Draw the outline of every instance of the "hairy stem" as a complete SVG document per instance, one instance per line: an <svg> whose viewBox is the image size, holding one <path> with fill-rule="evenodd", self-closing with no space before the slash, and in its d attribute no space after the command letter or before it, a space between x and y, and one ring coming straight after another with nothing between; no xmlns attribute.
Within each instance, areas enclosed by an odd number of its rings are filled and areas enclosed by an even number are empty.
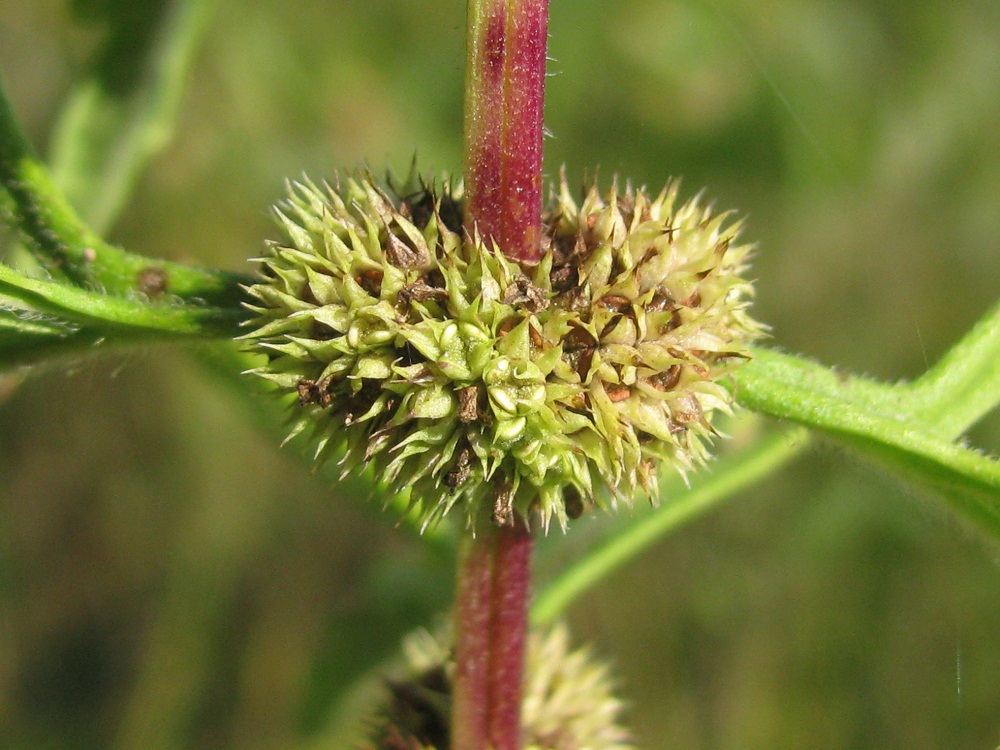
<svg viewBox="0 0 1000 750"><path fill-rule="evenodd" d="M497 245L506 257L530 264L540 261L542 121L549 0L469 0L465 114L465 224L467 231ZM451 750L521 750L520 706L530 580L531 534L520 521L511 526L491 527L468 541L459 561L455 631L456 671L453 699Z"/></svg>
<svg viewBox="0 0 1000 750"><path fill-rule="evenodd" d="M517 750L521 749L520 703L528 602L531 578L530 567L533 542L529 531L519 523L509 527L496 528L465 541L459 561L457 592L455 657L456 671L454 683L451 750Z"/></svg>
<svg viewBox="0 0 1000 750"><path fill-rule="evenodd" d="M470 0L468 4L468 39L465 112L465 152L466 228L496 243L508 257L531 263L537 262L541 256L540 239L542 141L542 124L548 9L548 0Z"/></svg>

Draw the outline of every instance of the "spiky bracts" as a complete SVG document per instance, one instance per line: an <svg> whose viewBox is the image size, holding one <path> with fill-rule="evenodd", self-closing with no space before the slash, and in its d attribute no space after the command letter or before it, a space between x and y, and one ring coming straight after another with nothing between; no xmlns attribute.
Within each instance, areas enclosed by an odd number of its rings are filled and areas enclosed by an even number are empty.
<svg viewBox="0 0 1000 750"><path fill-rule="evenodd" d="M293 434L312 434L318 460L341 459L345 471L371 464L378 482L409 494L410 507L430 524L456 508L473 530L480 523L512 524L518 516L530 523L535 512L544 527L554 518L562 525L591 506L630 500L638 487L655 495L657 466L664 463L682 471L704 460L712 413L730 410L731 396L719 380L747 355L746 345L762 331L746 312L752 289L743 277L748 246L735 244L739 225L691 200L677 206L676 183L654 198L630 188L601 197L593 187L578 206L563 181L543 221L545 252L541 264L523 267L461 229L461 190L446 185L439 193L425 186L396 195L359 176L321 188L308 181L291 185L289 199L277 209L287 241L271 245L263 263L264 281L251 287L254 330L247 336L270 361L255 372L296 397Z"/></svg>
<svg viewBox="0 0 1000 750"><path fill-rule="evenodd" d="M525 750L629 750L633 748L629 733L620 723L623 704L613 693L613 685L607 665L595 660L588 648L572 649L566 627L558 625L547 632L533 632L528 639L522 717ZM422 630L404 642L407 673L402 679L389 681L389 699L370 729L371 739L365 750L447 750L449 743L448 728L453 668L447 647Z"/></svg>

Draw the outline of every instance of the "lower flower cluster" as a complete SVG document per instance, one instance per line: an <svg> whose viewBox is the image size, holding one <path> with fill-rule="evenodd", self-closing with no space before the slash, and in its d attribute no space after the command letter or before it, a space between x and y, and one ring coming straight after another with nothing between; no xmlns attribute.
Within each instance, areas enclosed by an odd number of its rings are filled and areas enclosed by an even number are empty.
<svg viewBox="0 0 1000 750"><path fill-rule="evenodd" d="M747 345L763 331L747 312L752 289L743 276L749 246L737 244L739 225L691 200L678 205L676 183L654 197L629 188L602 196L592 187L577 204L563 180L543 218L544 259L532 267L508 260L492 244L462 231L461 188L383 189L359 175L321 187L307 181L291 185L289 199L276 209L286 239L268 246L261 282L250 288L253 330L245 336L268 360L254 373L271 381L294 399L293 435L307 433L315 442L317 460L342 459L345 472L371 464L379 483L409 492L409 506L427 525L456 510L469 525L566 522L589 508L631 499L639 487L655 496L660 463L684 471L705 459L713 413L730 410L731 393L720 381L747 356Z"/></svg>
<svg viewBox="0 0 1000 750"><path fill-rule="evenodd" d="M522 721L525 750L633 750L630 734L619 722L624 704L614 696L608 666L595 660L587 648L571 649L567 628L559 625L546 632L534 632L529 636L522 704ZM370 740L363 750L447 750L449 746L449 724L453 667L446 646L426 632L422 631L408 638L404 645L407 672L401 679L388 681L389 697L369 729Z"/></svg>

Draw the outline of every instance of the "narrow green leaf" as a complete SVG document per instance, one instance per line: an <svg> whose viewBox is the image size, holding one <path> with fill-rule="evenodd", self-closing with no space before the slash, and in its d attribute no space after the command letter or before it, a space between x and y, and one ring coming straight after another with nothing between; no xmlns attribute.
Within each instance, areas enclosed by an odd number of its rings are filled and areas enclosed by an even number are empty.
<svg viewBox="0 0 1000 750"><path fill-rule="evenodd" d="M7 266L0 264L0 294L5 294L37 312L56 316L77 324L108 333L118 330L156 332L165 336L176 336L205 338L216 337L232 338L239 334L239 323L245 316L241 308L220 308L190 305L174 300L158 303L151 303L93 292L59 283L24 277Z"/></svg>
<svg viewBox="0 0 1000 750"><path fill-rule="evenodd" d="M36 312L0 306L0 374L15 369L53 361L62 356L77 355L108 343L107 337L97 332L81 328L65 321L43 316Z"/></svg>
<svg viewBox="0 0 1000 750"><path fill-rule="evenodd" d="M82 221L53 183L49 173L35 155L21 132L8 102L0 88L0 189L0 213L11 226L22 234L35 257L54 278L65 280L78 287L120 296L141 295L151 290L164 291L176 298L207 306L237 308L244 297L240 285L254 282L251 278L232 273L149 258L124 251L105 242Z"/></svg>
<svg viewBox="0 0 1000 750"><path fill-rule="evenodd" d="M23 337L60 337L74 332L76 328L67 322L46 317L30 311L13 308L0 305L0 348Z"/></svg>
<svg viewBox="0 0 1000 750"><path fill-rule="evenodd" d="M927 420L917 419L910 413L914 405L907 403L908 389L902 387L886 393L885 388L854 378L839 378L818 364L800 358L760 348L738 374L737 400L744 406L763 414L809 426L845 444L916 485L944 497L954 510L992 538L1000 540L1000 463L951 441L953 432L966 426L948 422L948 429L928 426ZM889 397L881 399L874 395L881 389Z"/></svg>
<svg viewBox="0 0 1000 750"><path fill-rule="evenodd" d="M935 425L945 436L956 437L1000 403L1000 300L933 368L909 387L907 396L917 416L927 423Z"/></svg>
<svg viewBox="0 0 1000 750"><path fill-rule="evenodd" d="M887 442L845 436L842 441L862 455L911 483L945 500L954 512L994 539L1000 541L1000 462L969 448L917 434L910 434L905 447Z"/></svg>

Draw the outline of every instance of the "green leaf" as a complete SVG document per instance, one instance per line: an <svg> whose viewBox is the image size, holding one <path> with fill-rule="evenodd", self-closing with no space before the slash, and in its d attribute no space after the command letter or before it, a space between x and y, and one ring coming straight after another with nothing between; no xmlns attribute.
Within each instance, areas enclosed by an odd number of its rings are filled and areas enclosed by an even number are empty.
<svg viewBox="0 0 1000 750"><path fill-rule="evenodd" d="M7 266L0 264L0 293L19 301L29 309L110 334L116 331L157 333L166 336L233 338L239 334L239 322L246 316L240 308L219 308L186 304L177 300L154 303L93 292L59 283L25 277Z"/></svg>
<svg viewBox="0 0 1000 750"><path fill-rule="evenodd" d="M0 305L0 347L23 337L38 337L42 338L57 337L62 337L72 333L78 329L67 322L43 316L29 311Z"/></svg>
<svg viewBox="0 0 1000 750"><path fill-rule="evenodd" d="M107 243L82 221L53 183L45 167L36 157L22 134L7 100L0 89L0 194L0 213L26 239L28 248L52 276L82 288L124 297L145 293L151 274L160 279L155 283L176 298L205 306L237 308L244 297L239 285L252 283L252 279L242 275L162 260L156 260L122 250Z"/></svg>
<svg viewBox="0 0 1000 750"><path fill-rule="evenodd" d="M0 373L13 369L53 361L59 357L93 351L95 347L103 347L111 343L106 336L99 332L79 327L66 321L41 315L37 312L0 306Z"/></svg>
<svg viewBox="0 0 1000 750"><path fill-rule="evenodd" d="M911 413L928 424L934 425L943 434L954 438L1000 403L1000 300L933 368L907 388L905 403L910 405Z"/></svg>
<svg viewBox="0 0 1000 750"><path fill-rule="evenodd" d="M917 486L942 496L957 513L992 538L1000 540L1000 463L952 441L952 433L967 426L948 420L946 429L932 425L935 413L921 419L912 414L908 388L883 386L858 378L840 376L815 363L797 357L759 348L753 358L737 374L737 400L744 406L763 414L809 426L855 450ZM988 393L985 403L995 403L996 393Z"/></svg>
<svg viewBox="0 0 1000 750"><path fill-rule="evenodd" d="M67 339L73 338L78 332L78 328L64 321L39 315L38 313L4 306L0 306L0 371L8 367L30 364L64 345Z"/></svg>

